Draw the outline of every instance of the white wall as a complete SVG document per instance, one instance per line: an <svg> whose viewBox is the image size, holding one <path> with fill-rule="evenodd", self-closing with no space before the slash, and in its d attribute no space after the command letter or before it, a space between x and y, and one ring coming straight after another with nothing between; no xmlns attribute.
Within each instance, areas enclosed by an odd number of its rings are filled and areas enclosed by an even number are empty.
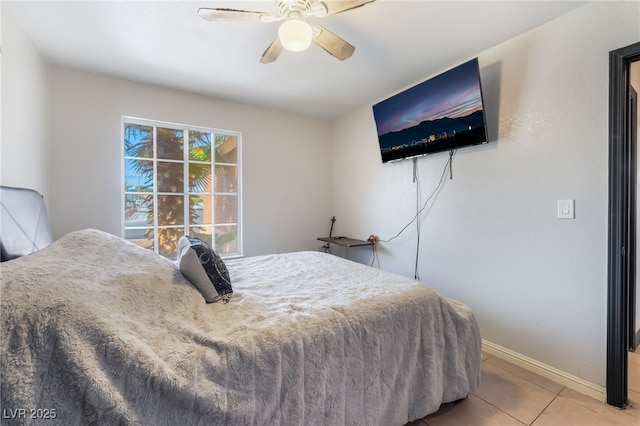
<svg viewBox="0 0 640 426"><path fill-rule="evenodd" d="M484 339L604 387L606 359L608 126L608 52L640 40L640 12L638 3L594 2L580 8L570 14L478 54L481 71L491 144L458 150L453 162L453 180L447 179L423 216L419 270L421 279L445 295L467 302L475 311ZM381 165L371 106L365 105L334 125L333 204L339 233L361 238L375 233L385 240L400 230L415 213L415 192L410 161ZM416 235L413 225L401 237L378 246L381 268L413 277ZM418 159L424 200L434 189L449 155L445 152ZM557 201L561 199L575 199L575 220L557 219ZM361 262L370 262L370 250L354 252Z"/></svg>
<svg viewBox="0 0 640 426"><path fill-rule="evenodd" d="M46 62L19 26L6 6L0 2L2 28L1 105L0 180L1 185L33 188L45 195L45 200L49 202L49 135L48 131L49 123L49 86Z"/></svg>
<svg viewBox="0 0 640 426"><path fill-rule="evenodd" d="M327 123L298 116L182 92L52 66L51 75L51 141L53 149L51 155L51 221L56 238L75 229L97 228L117 235L121 234L121 121L122 115L242 132L242 150L245 254L249 255L319 248L316 237L325 233L330 211L330 186L327 182L330 165L329 145L329 128Z"/></svg>

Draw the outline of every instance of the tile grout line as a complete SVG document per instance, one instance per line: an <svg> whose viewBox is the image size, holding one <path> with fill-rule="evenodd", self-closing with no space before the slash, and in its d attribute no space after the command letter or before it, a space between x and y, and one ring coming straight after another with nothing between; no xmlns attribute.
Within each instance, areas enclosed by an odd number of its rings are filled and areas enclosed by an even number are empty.
<svg viewBox="0 0 640 426"><path fill-rule="evenodd" d="M524 425L526 425L527 424L521 421L521 420L516 418L490 402L481 397L474 392L470 395L473 395L482 401L499 411L503 413L512 418L518 422ZM508 373L511 373L508 371L503 369L495 364L489 363L490 364L495 367L500 369ZM489 358L493 357L493 355L489 355L486 359L482 360L481 364L484 364Z"/></svg>
<svg viewBox="0 0 640 426"><path fill-rule="evenodd" d="M485 403L489 405L499 411L512 418L521 424L526 426L527 424L522 421L521 420L506 412L500 408L496 406L490 402L485 400L485 399L474 393L471 394L473 395Z"/></svg>
<svg viewBox="0 0 640 426"><path fill-rule="evenodd" d="M540 388L552 393L556 393L556 392L531 380L527 377L516 372L508 370L500 366L500 365L489 362L493 367L499 368L504 371L522 379ZM542 376L535 372L524 369L528 372L537 376L541 378L562 386L562 389L558 393L565 389L567 387L556 381L546 377ZM511 365L518 368L522 368L517 365L510 362L510 361L495 357L496 358ZM483 363L486 361L493 356L489 356Z"/></svg>
<svg viewBox="0 0 640 426"><path fill-rule="evenodd" d="M560 395L560 393L567 388L559 383L557 384L563 387L557 392L550 390L545 387L538 384L529 379L509 370L505 369L498 365L489 362L490 365L529 383L534 386L540 389L548 392L554 394L554 396L551 400L536 416L530 423L526 423L510 414L473 392L467 396L467 398L472 395L502 413L508 416L524 426L532 426L548 408ZM423 418L419 426L430 426L428 422ZM489 355L480 362L483 364L493 357L493 355ZM507 362L511 364L510 362L505 360Z"/></svg>
<svg viewBox="0 0 640 426"><path fill-rule="evenodd" d="M507 362L530 371L554 382L560 385L573 390L602 402L606 402L606 389L603 387L566 372L560 370L508 349L487 341L483 340L483 353L490 354Z"/></svg>
<svg viewBox="0 0 640 426"><path fill-rule="evenodd" d="M530 424L529 426L531 426L535 424L535 423L549 407L559 396L560 398L560 393L566 388L564 385L563 387L554 397L541 411Z"/></svg>
<svg viewBox="0 0 640 426"><path fill-rule="evenodd" d="M559 393L567 387L561 384L548 378L547 380L551 381L563 387L560 391L556 392L545 387L521 375L514 372L508 370L498 365L492 363L488 363L494 367L499 369L507 373L517 377L525 381L538 388L553 394L559 395ZM504 361L517 367L518 366L508 361ZM530 373L535 374L543 378L545 378L534 372Z"/></svg>
<svg viewBox="0 0 640 426"><path fill-rule="evenodd" d="M503 371L509 374L511 374L541 389L556 395L553 398L538 414L528 426L532 425L556 399L560 394L560 393L567 387L557 383L563 387L557 392L552 391L532 381L527 378L513 372L505 369L498 365L491 363L488 364ZM501 409L473 392L472 394L491 406L502 412L517 421L524 425L528 424ZM493 355L490 355L482 361L483 365L489 358L493 357ZM509 361L504 360L510 364L515 365L509 362Z"/></svg>

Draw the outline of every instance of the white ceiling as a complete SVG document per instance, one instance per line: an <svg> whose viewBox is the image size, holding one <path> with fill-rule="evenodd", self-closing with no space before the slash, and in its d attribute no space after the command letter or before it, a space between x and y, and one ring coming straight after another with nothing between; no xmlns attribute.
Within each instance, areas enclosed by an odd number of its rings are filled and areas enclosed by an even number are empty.
<svg viewBox="0 0 640 426"><path fill-rule="evenodd" d="M584 4L576 1L414 1L380 0L360 8L324 18L309 18L310 22L317 22L357 47L354 55L342 63L315 45L301 53L283 52L276 62L264 65L259 63L260 56L277 34L278 23L205 21L196 14L199 7L224 7L277 13L276 0L244 1L57 1L3 1L13 16L48 61L58 65L288 111L325 119L333 119L360 106L374 103L399 90L458 64L499 43L551 20Z"/></svg>

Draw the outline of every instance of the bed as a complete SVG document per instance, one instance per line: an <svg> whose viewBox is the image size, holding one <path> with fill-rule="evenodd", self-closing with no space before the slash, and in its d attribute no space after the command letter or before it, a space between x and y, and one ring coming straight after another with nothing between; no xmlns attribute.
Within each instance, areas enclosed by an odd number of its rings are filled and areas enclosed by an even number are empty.
<svg viewBox="0 0 640 426"><path fill-rule="evenodd" d="M1 388L3 423L29 424L47 418L48 424L235 425L402 425L436 411L442 403L460 400L476 389L480 380L481 340L474 314L466 305L440 295L422 283L321 252L298 252L225 260L234 288L229 303L205 303L200 293L182 276L176 263L102 231L87 229L69 233L41 250L1 263Z"/></svg>

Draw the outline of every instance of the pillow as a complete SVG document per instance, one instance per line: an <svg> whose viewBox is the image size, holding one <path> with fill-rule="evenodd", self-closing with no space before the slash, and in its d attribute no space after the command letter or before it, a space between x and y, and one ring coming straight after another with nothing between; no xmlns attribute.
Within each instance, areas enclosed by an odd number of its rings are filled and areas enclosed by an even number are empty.
<svg viewBox="0 0 640 426"><path fill-rule="evenodd" d="M184 236L179 239L177 249L177 261L181 272L200 292L207 303L212 303L221 300L225 303L229 301L233 292L228 269L220 257L207 242L200 239Z"/></svg>

